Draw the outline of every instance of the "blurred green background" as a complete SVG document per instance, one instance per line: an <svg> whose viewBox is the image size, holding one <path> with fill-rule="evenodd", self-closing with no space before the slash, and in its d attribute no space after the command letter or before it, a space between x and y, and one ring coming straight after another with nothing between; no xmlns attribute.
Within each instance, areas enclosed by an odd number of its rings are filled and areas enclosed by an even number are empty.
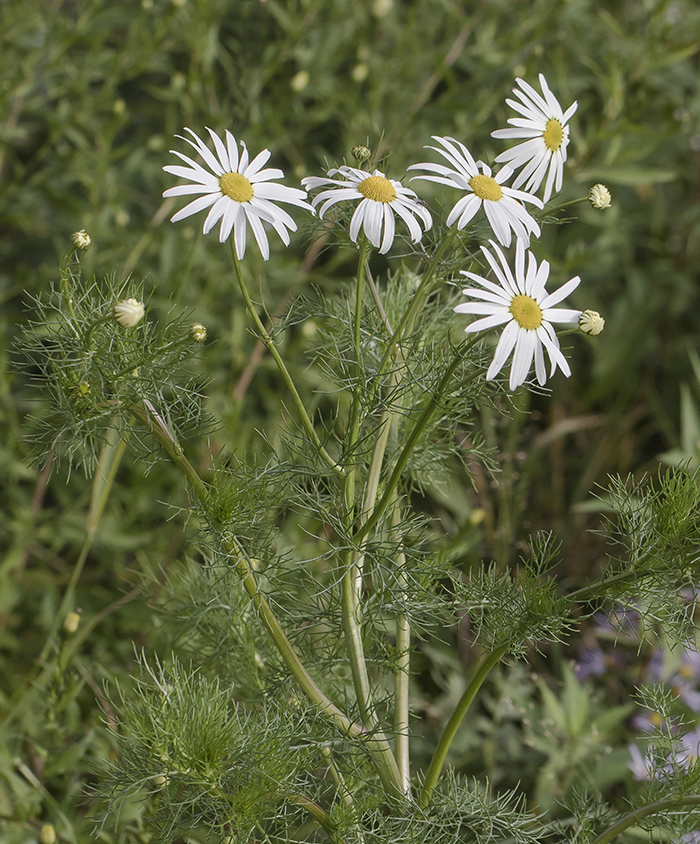
<svg viewBox="0 0 700 844"><path fill-rule="evenodd" d="M456 2L452 0L380 0L353 4L338 0L5 0L0 6L0 571L0 705L16 692L42 647L84 539L90 480L32 457L25 420L44 411L11 346L31 310L31 297L49 289L72 232L85 227L94 242L82 261L86 274L144 277L152 319L176 302L209 328L198 367L207 386L207 406L222 422L209 441L191 443L191 455L205 466L210 449L244 458L263 448L260 430L276 443L281 383L271 361L257 354L234 283L228 251L213 233L204 238L199 215L174 226L167 220L182 203L161 198L174 179L161 170L185 144L172 137L186 126L203 136L205 125L245 140L253 153L267 146L290 184L349 159L352 147L361 142L386 155L386 175L401 179L408 165L428 158L422 148L434 134L455 136L487 162L504 147L489 136L511 116L505 102L518 75L534 84L541 71L564 107L578 99L563 190L556 203L585 195L594 182L606 183L614 203L605 213L576 205L570 225L545 225L535 253L551 262L553 283L582 275L572 306L600 310L607 326L600 338L567 340L574 376L553 378L550 395L535 396L509 426L484 419L503 471L497 485L483 472L448 496L437 493L426 503L476 555L508 560L537 528L553 528L565 544L565 572L574 577L594 571L602 561L602 540L584 532L599 522L584 506L610 473L655 473L661 455L699 460L698 384L688 354L697 349L700 324L700 7L694 2L559 0ZM160 575L186 553L185 494L170 467L124 462L77 592L84 619L99 619L71 668L46 699L35 699L5 731L0 753L0 818L10 819L0 842L35 840L41 822L62 817L83 831L91 808L83 793L92 760L110 753L98 705L103 681L129 677L135 647L168 651L174 629L157 611ZM301 233L287 250L275 239L268 264L250 247L245 266L272 314L280 314L309 283L331 295L352 274L353 255L338 250L307 258L311 241ZM311 404L325 382L304 356L315 327L310 324L285 336L285 356ZM426 697L457 696L465 650L428 650L440 679L422 684ZM523 707L537 694L522 678ZM124 824L138 840L138 816ZM532 759L518 771L525 781Z"/></svg>

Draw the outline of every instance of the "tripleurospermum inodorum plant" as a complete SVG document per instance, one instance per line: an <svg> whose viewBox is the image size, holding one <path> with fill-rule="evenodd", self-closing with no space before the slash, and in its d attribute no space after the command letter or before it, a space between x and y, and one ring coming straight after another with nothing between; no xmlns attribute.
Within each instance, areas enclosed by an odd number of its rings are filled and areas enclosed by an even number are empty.
<svg viewBox="0 0 700 844"><path fill-rule="evenodd" d="M358 150L355 167L344 163L293 187L265 149L251 159L244 141L208 130L210 143L186 128L196 158L171 150L183 163L162 168L185 183L166 188L164 197L194 197L172 215L173 224L202 213L204 236L218 227L222 267L247 309L251 329L273 360L285 389L278 402L285 433L260 463L238 454L203 469L189 461L187 438L213 426L201 409L202 381L188 374L188 365L206 339L206 327L177 310L164 323L151 318L142 285L86 282L78 261L86 240L78 236L55 291L40 301L25 345L36 379L49 386L52 412L40 431L44 448L99 473L95 510L101 512L126 446L178 469L196 524L200 552L166 577L170 603L181 619L181 643L201 663L162 665L144 655L136 688L115 694L113 727L121 752L102 770L99 790L115 815L131 801L144 800L149 827L164 842L188 834L200 840L378 842L535 842L568 840L604 844L643 821L671 835L692 833L700 805L698 759L656 773L627 808L606 806L600 795L563 794L560 808L530 807L518 788L498 788L454 771L452 750L496 668L564 647L582 618L626 607L644 620L639 636L686 640L694 625L685 591L698 584L700 489L696 475L681 471L663 479L654 494L619 481L609 503L619 516L620 550L588 584L561 583L556 573L562 554L551 532L536 533L515 566L488 561L467 571L438 516L422 507L421 492L447 483L452 473L499 470L483 426L485 408L504 415L534 386L572 373L556 325L585 343L603 330L604 318L586 306L585 277L557 278L536 241L564 206L544 206L563 188L572 105L564 111L540 74L541 95L521 78L509 103L521 116L493 137L526 140L497 156L498 172L472 155L464 140L434 135L431 149L448 162L413 164L406 178ZM289 326L313 314L316 341L307 352L324 374L335 412L323 415L309 408L246 263L251 234L264 261L274 260L270 229L288 246L304 219L304 229L329 247L353 250L356 275L335 298L308 292L291 308ZM422 643L467 626L476 660L436 732L416 705L414 658ZM419 195L424 180L444 188L445 217ZM599 184L589 202L603 213L611 198ZM67 616L81 565L77 567L61 611ZM566 206L589 201L588 186Z"/></svg>

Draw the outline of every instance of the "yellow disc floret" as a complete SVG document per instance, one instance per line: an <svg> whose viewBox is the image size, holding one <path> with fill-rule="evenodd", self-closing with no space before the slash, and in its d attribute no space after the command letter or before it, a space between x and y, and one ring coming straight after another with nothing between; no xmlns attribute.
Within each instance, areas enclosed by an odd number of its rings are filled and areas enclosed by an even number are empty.
<svg viewBox="0 0 700 844"><path fill-rule="evenodd" d="M254 193L252 184L246 177L239 173L233 172L229 172L220 177L219 182L222 193L231 199L236 202L243 203L248 201L253 197Z"/></svg>
<svg viewBox="0 0 700 844"><path fill-rule="evenodd" d="M372 200L383 203L392 203L397 197L396 191L388 178L374 175L362 180L357 186L357 190L365 197Z"/></svg>
<svg viewBox="0 0 700 844"><path fill-rule="evenodd" d="M520 327L529 330L535 330L543 323L543 317L541 309L537 302L530 296L521 294L514 297L509 308L511 314Z"/></svg>
<svg viewBox="0 0 700 844"><path fill-rule="evenodd" d="M495 179L489 176L479 174L470 179L469 184L476 196L483 200L498 201L502 198L503 193L501 187Z"/></svg>
<svg viewBox="0 0 700 844"><path fill-rule="evenodd" d="M548 122L543 133L543 138L545 145L550 151L555 152L561 147L564 137L564 130L561 123L557 119L553 118L548 121Z"/></svg>

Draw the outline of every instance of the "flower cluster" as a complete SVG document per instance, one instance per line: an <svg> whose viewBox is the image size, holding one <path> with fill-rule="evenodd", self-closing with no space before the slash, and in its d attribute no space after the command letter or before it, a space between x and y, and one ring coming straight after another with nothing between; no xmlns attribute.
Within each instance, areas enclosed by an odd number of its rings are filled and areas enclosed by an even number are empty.
<svg viewBox="0 0 700 844"><path fill-rule="evenodd" d="M513 353L509 383L512 390L524 383L534 362L537 382L546 383L545 349L550 362L550 377L558 367L567 376L571 374L552 324L580 324L581 330L593 336L601 331L605 321L595 312L553 308L580 284L578 276L569 280L554 293L545 291L550 266L545 260L540 263L528 251L531 237L540 235L540 226L525 205L541 210L554 192L561 190L569 136L568 122L576 110L576 102L564 111L540 73L541 94L520 78L512 99L505 101L520 115L509 120L510 128L492 132L494 138L525 139L521 143L497 156L495 162L504 165L495 173L482 161L477 161L463 143L451 137L432 136L438 146L426 146L444 158L448 165L429 162L412 165L408 171L422 171L411 180L428 180L462 192L445 223L463 231L482 209L499 245L509 247L516 240L515 268L513 272L495 240L482 250L498 284L467 271L462 273L481 287L464 289L464 295L479 301L456 306L455 312L482 315L465 329L467 333L505 325L486 379L494 379ZM162 169L191 183L167 189L163 196L199 195L171 217L173 223L208 208L203 228L205 234L220 222L219 238L222 243L233 234L237 258L244 258L247 228L251 229L264 259L268 260L270 252L264 223L274 228L287 246L297 223L277 203L290 204L324 217L328 210L340 202L358 202L349 224L349 238L356 244L361 233L381 254L389 251L395 241L397 216L416 245L433 225L432 216L415 192L377 169L365 170L346 165L328 170L326 177L309 176L301 180L305 191L275 183L285 175L278 169L263 169L271 154L265 149L250 161L246 145L225 132L225 141L208 128L215 153L190 129L185 130L192 138L179 136L194 148L209 169L176 150L171 151L188 166L170 165ZM596 186L595 200L598 208L610 203L603 186ZM352 151L359 165L371 155L366 147ZM534 195L544 183L543 200ZM306 194L319 190L309 202Z"/></svg>

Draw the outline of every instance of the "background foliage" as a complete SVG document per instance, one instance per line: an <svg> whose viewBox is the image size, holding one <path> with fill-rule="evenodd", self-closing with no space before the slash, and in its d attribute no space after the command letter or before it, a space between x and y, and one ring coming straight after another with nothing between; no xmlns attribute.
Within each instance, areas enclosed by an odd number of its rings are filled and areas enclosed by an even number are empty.
<svg viewBox="0 0 700 844"><path fill-rule="evenodd" d="M700 38L700 10L694 2L535 0L531 3L378 0L350 5L340 0L119 0L7 0L0 8L0 531L0 705L21 689L46 640L85 537L91 482L33 454L24 419L45 412L11 348L33 296L48 289L72 231L85 227L94 241L83 262L87 275L143 278L152 316L165 316L174 301L209 329L197 374L206 387L207 409L222 421L208 442L193 443L191 458L205 470L213 453L246 461L279 441L280 378L251 338L226 256L213 235L203 238L197 218L174 227L167 222L176 205L160 196L173 180L161 171L181 127L229 129L253 149L269 147L291 183L348 158L353 145L364 142L387 157L386 174L398 178L434 134L457 136L487 162L501 149L488 133L502 124L515 75L532 80L542 71L563 103L578 100L562 201L582 195L598 180L613 191L613 207L603 214L584 207L573 226L547 225L537 255L552 262L555 279L583 276L571 306L598 308L608 321L598 343L572 347L572 379L554 378L551 395L523 397L509 425L483 411L498 481L475 465L473 482L456 472L424 491L426 511L440 515L467 572L481 557L503 566L524 551L530 531L552 528L562 541L565 575L573 579L602 565L605 539L585 531L601 524L590 493L611 474L654 474L662 454L698 461L700 392L688 355L698 346L700 230ZM165 575L187 556L186 496L172 470L145 457L121 469L78 586L81 640L67 665L56 662L48 695L34 695L12 723L0 728L0 817L13 818L0 833L2 843L36 840L42 822L56 823L68 841L87 838L93 806L85 796L93 761L113 752L103 721L117 722L102 681L133 683L134 647L167 656L189 644L174 612L161 613ZM519 780L537 806L546 807L557 797L558 776L573 765L581 787L612 788L629 779L624 735L623 686L641 674L650 652L631 653L624 677L583 686L566 671L571 653L553 648L540 686L519 666L505 667L490 689L481 716L459 739L457 766L512 788ZM246 262L275 317L312 284L329 295L352 270L352 255L309 252L310 240L299 237L265 264L250 250ZM416 657L415 689L430 731L459 696L472 655L465 641L427 640ZM310 320L285 331L285 355L309 404L324 403L324 373L301 351L313 345L318 327ZM139 840L143 811L136 806L104 840ZM551 742L535 725L549 716L560 738ZM303 544L303 533L290 516L287 541ZM605 754L608 780L595 773ZM575 721L584 701L590 720ZM562 697L563 715L546 692Z"/></svg>

